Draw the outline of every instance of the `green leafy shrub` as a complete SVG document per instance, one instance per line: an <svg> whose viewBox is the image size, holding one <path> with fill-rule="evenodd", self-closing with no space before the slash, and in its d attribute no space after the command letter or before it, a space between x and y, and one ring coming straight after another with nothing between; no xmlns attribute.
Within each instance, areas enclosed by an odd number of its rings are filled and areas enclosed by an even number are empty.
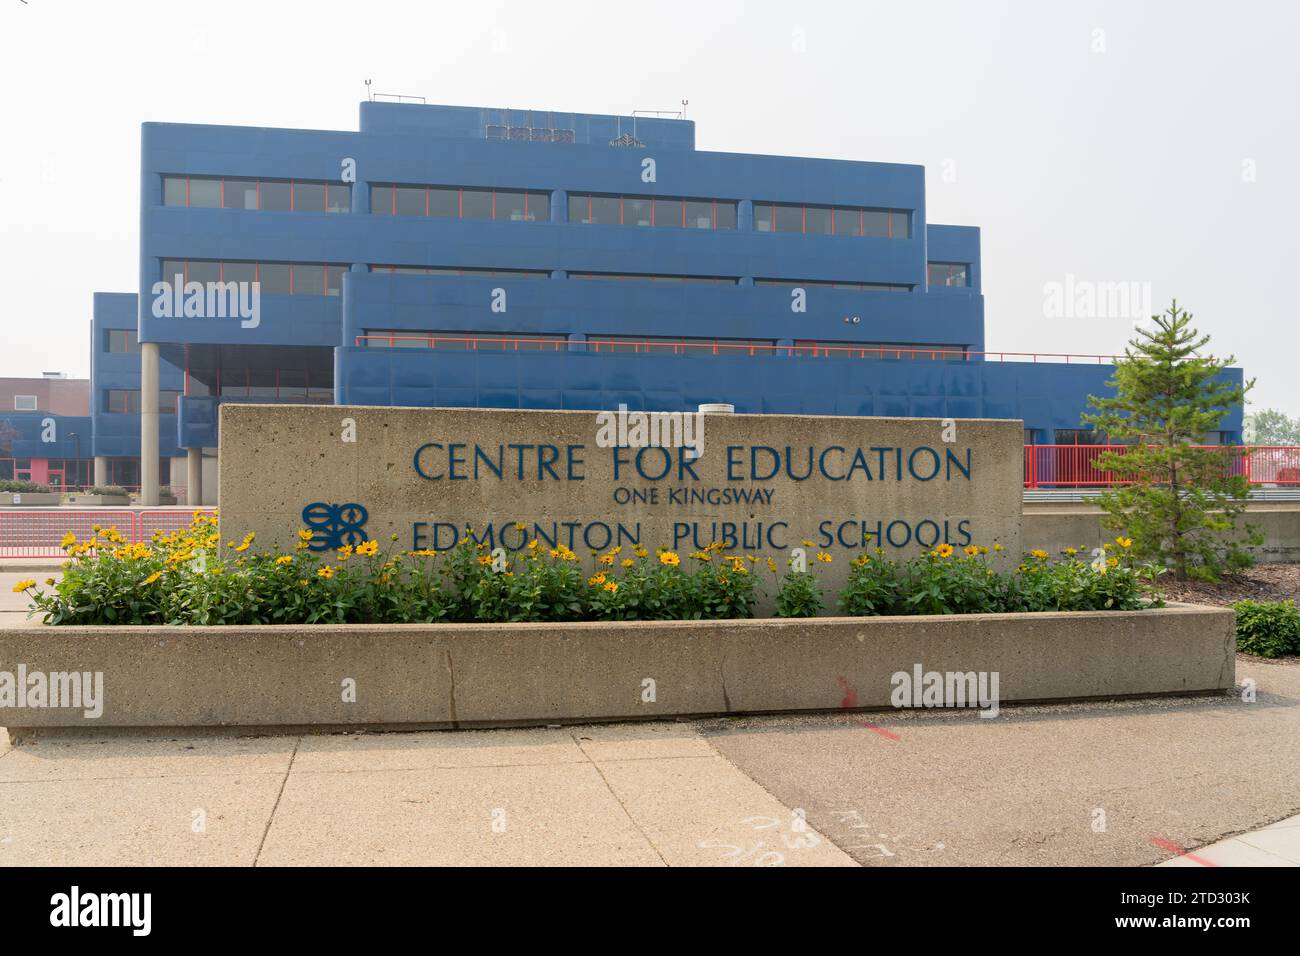
<svg viewBox="0 0 1300 956"><path fill-rule="evenodd" d="M1257 602L1245 600L1233 604L1236 615L1237 650L1266 658L1275 658L1283 655L1300 653L1300 613L1294 601L1268 602Z"/></svg>
<svg viewBox="0 0 1300 956"><path fill-rule="evenodd" d="M109 486L91 486L85 493L89 495L102 496L128 496L129 493L126 488L119 486L111 485Z"/></svg>
<svg viewBox="0 0 1300 956"><path fill-rule="evenodd" d="M15 493L51 493L51 488L47 485L38 483L28 480L6 479L0 479L0 492Z"/></svg>

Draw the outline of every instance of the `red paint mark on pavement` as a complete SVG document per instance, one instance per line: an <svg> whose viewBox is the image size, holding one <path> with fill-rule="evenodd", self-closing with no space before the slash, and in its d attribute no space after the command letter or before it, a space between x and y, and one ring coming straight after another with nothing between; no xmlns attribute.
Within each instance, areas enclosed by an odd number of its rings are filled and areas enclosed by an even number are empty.
<svg viewBox="0 0 1300 956"><path fill-rule="evenodd" d="M844 694L843 698L840 705L843 709L853 708L857 706L857 693L855 688L851 687L843 676L839 676L836 680Z"/></svg>
<svg viewBox="0 0 1300 956"><path fill-rule="evenodd" d="M1185 858L1203 866L1210 867L1217 867L1217 864L1188 852L1182 847L1170 841L1156 837L1150 838L1150 843L1175 854L1179 857Z"/></svg>
<svg viewBox="0 0 1300 956"><path fill-rule="evenodd" d="M862 721L862 726L890 740L897 741L902 738L898 735L867 721Z"/></svg>

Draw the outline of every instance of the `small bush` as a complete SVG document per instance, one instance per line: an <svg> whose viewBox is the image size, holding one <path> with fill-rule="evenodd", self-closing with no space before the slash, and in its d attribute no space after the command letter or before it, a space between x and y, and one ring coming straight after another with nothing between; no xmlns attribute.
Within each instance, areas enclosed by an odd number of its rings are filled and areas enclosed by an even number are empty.
<svg viewBox="0 0 1300 956"><path fill-rule="evenodd" d="M51 488L47 485L41 484L28 480L4 479L0 482L0 492L15 493L51 493Z"/></svg>
<svg viewBox="0 0 1300 956"><path fill-rule="evenodd" d="M1300 612L1293 601L1269 602L1258 602L1243 600L1233 605L1236 615L1237 649L1243 652L1266 658L1274 658L1287 654L1300 653Z"/></svg>
<svg viewBox="0 0 1300 956"><path fill-rule="evenodd" d="M112 485L107 486L91 486L84 494L99 496L128 496L129 492L124 487Z"/></svg>
<svg viewBox="0 0 1300 956"><path fill-rule="evenodd" d="M824 607L823 593L815 574L809 571L791 571L782 578L775 600L775 609L777 617L790 618L804 618L815 617Z"/></svg>

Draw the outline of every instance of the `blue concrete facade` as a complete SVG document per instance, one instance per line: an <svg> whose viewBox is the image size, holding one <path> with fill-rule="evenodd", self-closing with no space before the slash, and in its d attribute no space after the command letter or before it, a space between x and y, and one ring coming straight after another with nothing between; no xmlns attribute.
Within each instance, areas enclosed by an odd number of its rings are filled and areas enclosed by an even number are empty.
<svg viewBox="0 0 1300 956"><path fill-rule="evenodd" d="M923 166L699 151L690 121L367 102L361 105L358 133L150 123L142 129L140 296L95 297L97 323L136 321L140 341L160 343L165 388L188 366L190 392L162 428L165 455L216 444L216 410L221 401L313 401L381 405L684 410L705 402L729 402L742 412L1019 418L1037 441L1051 442L1059 429L1078 429L1087 394L1104 392L1109 366L985 362L985 340L979 229L928 223ZM155 284L183 266L187 278L212 277L219 262L223 277L263 276L259 319L160 316ZM95 405L95 454L138 454L138 416L108 414ZM139 381L138 360L96 351L93 389ZM542 337L520 349L453 347L455 338L494 335ZM836 347L942 350L945 358L848 357ZM676 354L601 343L601 337L684 342ZM931 263L953 267L965 281L930 285ZM1224 421L1224 440L1239 440L1241 411ZM527 192L524 214L498 212ZM292 288L267 282L292 265ZM473 212L491 190L491 216Z"/></svg>
<svg viewBox="0 0 1300 956"><path fill-rule="evenodd" d="M110 406L110 390L139 393L141 373L139 349L112 351L108 330L137 334L138 320L138 297L132 293L95 293L91 333L91 358L90 393L95 455L113 458L138 458L140 453L140 417L138 412L113 411ZM171 457L184 454L177 442L177 420L175 414L161 414L160 419L160 456ZM184 370L171 361L161 360L159 372L159 390L181 393L184 387Z"/></svg>

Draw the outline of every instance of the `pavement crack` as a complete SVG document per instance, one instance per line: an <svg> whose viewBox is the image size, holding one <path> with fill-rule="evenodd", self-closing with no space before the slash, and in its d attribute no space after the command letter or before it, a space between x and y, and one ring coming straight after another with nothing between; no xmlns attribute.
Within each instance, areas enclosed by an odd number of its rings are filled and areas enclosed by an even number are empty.
<svg viewBox="0 0 1300 956"><path fill-rule="evenodd" d="M302 737L296 737L293 750L273 806L267 820L252 866L257 866L273 821L289 778L296 755L302 741Z"/></svg>

